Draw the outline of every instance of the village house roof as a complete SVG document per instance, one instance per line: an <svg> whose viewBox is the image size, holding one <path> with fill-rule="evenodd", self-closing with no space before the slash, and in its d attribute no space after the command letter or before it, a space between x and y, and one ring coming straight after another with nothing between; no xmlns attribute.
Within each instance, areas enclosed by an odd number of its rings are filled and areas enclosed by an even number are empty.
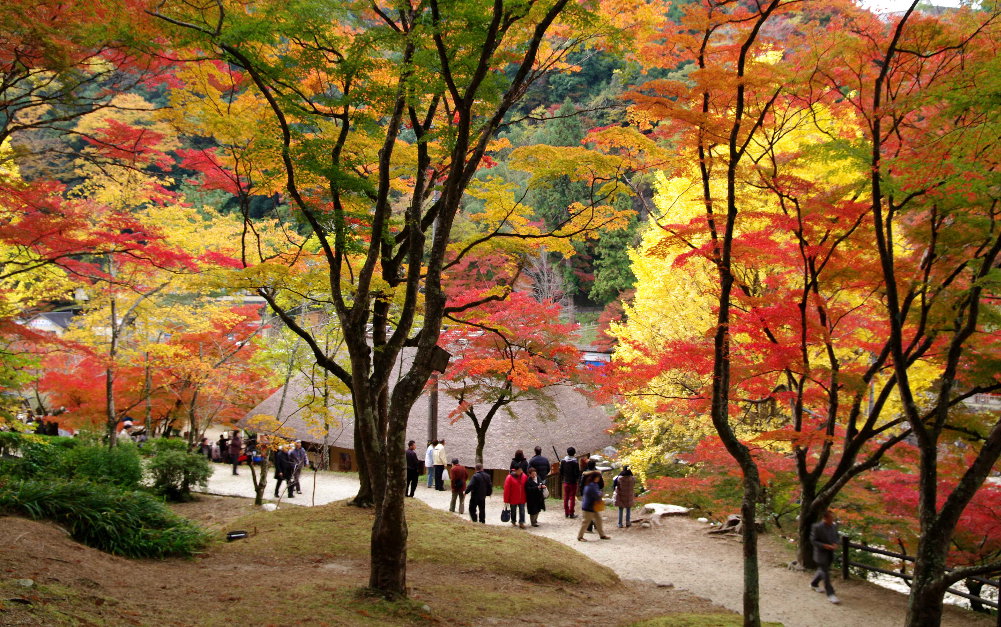
<svg viewBox="0 0 1001 627"><path fill-rule="evenodd" d="M497 412L487 432L483 466L487 468L507 468L516 449L522 449L527 457L534 455L534 446L541 446L545 455L555 462L554 446L561 459L566 453L566 447L573 446L580 452L599 451L614 443L615 438L607 432L612 426L611 416L603 407L590 404L583 392L572 386L554 386L548 390L555 400L554 415L539 415L549 410L530 400L516 401ZM301 409L302 401L314 393L308 384L295 380L289 384L280 413L283 392L281 388L251 411L240 423L252 429L252 418L260 414L276 417L292 435L306 442L323 443L323 429L305 416L306 412ZM472 466L475 462L476 434L472 421L463 414L453 423L449 415L456 407L456 400L441 392L438 398L438 419L437 438L445 438L447 459L458 458L463 465ZM329 428L327 445L354 450L354 425L349 403L343 397L330 402L338 421ZM430 394L426 392L412 406L407 429L407 440L416 440L421 460L427 445L430 414ZM485 406L476 413L481 417L485 412Z"/></svg>

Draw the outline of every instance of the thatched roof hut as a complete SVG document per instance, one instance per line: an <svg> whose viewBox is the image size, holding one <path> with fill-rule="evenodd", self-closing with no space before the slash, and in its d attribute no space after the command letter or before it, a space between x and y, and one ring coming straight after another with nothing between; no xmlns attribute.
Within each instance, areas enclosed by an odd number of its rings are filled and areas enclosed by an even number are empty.
<svg viewBox="0 0 1001 627"><path fill-rule="evenodd" d="M611 417L604 407L592 405L580 390L572 386L555 386L548 391L555 401L554 408L545 408L530 400L515 401L497 413L488 430L484 455L484 467L491 469L506 469L515 451L521 448L529 458L535 446L541 446L545 455L554 461L554 446L561 458L569 445L581 452L599 451L614 443L614 437L607 432L612 426ZM324 428L308 418L301 408L303 400L314 394L312 388L300 381L293 381L288 388L282 410L278 412L284 390L280 389L246 415L242 423L249 426L251 417L262 414L275 417L298 439L318 445L324 442L331 447L342 450L340 468L347 469L343 454L354 451L354 427L349 404L342 396L329 404L338 406L330 412L340 417L331 425L324 439ZM458 458L463 465L472 466L475 461L476 435L472 421L463 414L453 421L448 415L456 408L456 401L442 392L438 397L437 438L445 438L448 459ZM412 407L406 437L415 440L422 458L429 438L428 425L431 417L430 394L426 392ZM486 407L478 409L478 415L485 413ZM338 465L336 456L332 456L334 465Z"/></svg>

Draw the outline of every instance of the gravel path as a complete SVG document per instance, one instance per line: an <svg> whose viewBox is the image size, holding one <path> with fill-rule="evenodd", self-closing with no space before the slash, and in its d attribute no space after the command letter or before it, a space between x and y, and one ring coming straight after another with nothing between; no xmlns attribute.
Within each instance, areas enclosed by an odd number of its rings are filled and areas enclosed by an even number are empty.
<svg viewBox="0 0 1001 627"><path fill-rule="evenodd" d="M595 534L587 534L588 542L577 542L578 521L564 518L561 503L551 499L546 503L549 510L540 514L540 527L511 531L536 534L554 539L617 571L621 578L647 580L660 584L671 584L737 612L741 611L742 572L741 544L734 538L705 535L706 526L686 517L664 518L663 524L646 529L636 526L624 529L617 528L616 510L610 508L605 514L605 530L613 539L600 542ZM902 624L906 611L906 596L862 581L833 580L842 605L831 605L823 594L814 594L808 587L810 575L785 568L791 555L767 536L762 539L759 553L762 620L784 623L786 627L842 626L895 627ZM300 506L319 505L352 497L357 489L357 479L352 475L306 471L301 478L303 493L290 501ZM243 467L239 476L232 476L229 466L217 466L208 488L214 494L254 497L249 470ZM948 627L992 626L993 620L948 606L942 624ZM416 496L435 508L447 510L451 493L431 490L421 481ZM494 496L487 499L487 524L511 526L500 521L502 502L499 489L495 488ZM273 494L273 479L269 479L268 494Z"/></svg>

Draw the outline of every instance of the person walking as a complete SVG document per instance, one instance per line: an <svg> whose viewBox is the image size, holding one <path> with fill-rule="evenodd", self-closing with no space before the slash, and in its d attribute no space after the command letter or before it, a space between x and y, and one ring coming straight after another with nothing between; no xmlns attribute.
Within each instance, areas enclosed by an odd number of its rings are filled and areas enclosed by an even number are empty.
<svg viewBox="0 0 1001 627"><path fill-rule="evenodd" d="M414 440L409 440L406 452L407 482L405 492L405 496L410 497L414 497L416 490L419 477L420 464L416 450L416 444Z"/></svg>
<svg viewBox="0 0 1001 627"><path fill-rule="evenodd" d="M587 485L592 479L591 478L596 476L595 482L599 488L599 493L603 494L604 486L603 476L597 468L597 461L590 459L590 455L586 454L581 456L581 464L582 472L580 481L581 491L581 497L583 497L583 487ZM592 522L587 528L588 533L593 532L595 527Z"/></svg>
<svg viewBox="0 0 1001 627"><path fill-rule="evenodd" d="M829 509L823 513L823 519L811 526L810 539L813 546L813 557L817 565L817 571L810 585L814 591L826 593L828 600L834 604L839 604L840 600L835 594L830 577L830 568L833 562L834 554L840 541L840 535L834 522L834 513ZM822 580L824 584L823 591L817 586Z"/></svg>
<svg viewBox="0 0 1001 627"><path fill-rule="evenodd" d="M301 440L296 440L292 449L290 450L289 455L292 466L291 472L292 472L290 488L290 496L293 486L296 493L302 494L300 482L300 476L301 472L308 464L308 456L306 451L302 446Z"/></svg>
<svg viewBox="0 0 1001 627"><path fill-rule="evenodd" d="M505 479L503 494L503 502L511 508L511 521L512 526L520 526L523 530L525 527L525 513L526 495L525 486L527 479L520 466L512 469L511 473Z"/></svg>
<svg viewBox="0 0 1001 627"><path fill-rule="evenodd" d="M527 474L529 466L528 462L522 450L518 449L515 454L510 463L510 471L512 472L517 467L521 469L523 474Z"/></svg>
<svg viewBox="0 0 1001 627"><path fill-rule="evenodd" d="M469 502L469 511L470 517L473 522L479 522L485 524L485 499L492 494L493 484L491 475L483 470L483 466L480 462L475 465L475 472L468 484L465 493L470 495Z"/></svg>
<svg viewBox="0 0 1001 627"><path fill-rule="evenodd" d="M438 491L444 491L444 474L447 461L445 449L445 439L440 439L434 449L433 459L435 474L435 489Z"/></svg>
<svg viewBox="0 0 1001 627"><path fill-rule="evenodd" d="M635 477L628 466L624 466L621 472L613 481L614 488L614 501L615 505L618 509L618 527L623 528L623 511L625 514L625 527L631 527L631 510L635 503Z"/></svg>
<svg viewBox="0 0 1001 627"><path fill-rule="evenodd" d="M581 508L583 516L577 537L578 541L585 541L584 534L590 523L596 528L601 539L611 539L604 533L601 512L604 508L601 490L598 486L597 480L601 474L592 474L582 479L584 487L582 494Z"/></svg>
<svg viewBox="0 0 1001 627"><path fill-rule="evenodd" d="M222 433L217 443L220 453L220 461L227 464L231 463L229 455L229 441L226 437L226 433Z"/></svg>
<svg viewBox="0 0 1001 627"><path fill-rule="evenodd" d="M240 457L243 446L242 438L238 429L233 429L233 434L229 442L229 448L230 460L233 466L233 475L238 475L238 469L240 462Z"/></svg>
<svg viewBox="0 0 1001 627"><path fill-rule="evenodd" d="M286 482L289 498L294 498L292 482L291 478L292 474L292 464L288 449L283 445L277 449L274 455L274 461L275 469L274 478L276 482L274 493L274 498L279 498L282 481Z"/></svg>
<svg viewBox="0 0 1001 627"><path fill-rule="evenodd" d="M537 475L537 482L541 485L545 483L547 478L551 471L551 464L548 458L542 455L542 446L536 446L534 450L535 454L528 462L530 467L535 468Z"/></svg>
<svg viewBox="0 0 1001 627"><path fill-rule="evenodd" d="M541 488L542 486L538 481L538 474L535 468L530 466L528 472L525 484L526 502L526 507L532 527L538 527L538 516L541 511L545 510L545 504Z"/></svg>
<svg viewBox="0 0 1001 627"><path fill-rule="evenodd" d="M427 487L430 488L434 487L434 450L438 443L436 439L429 442L425 455L425 467L427 474Z"/></svg>
<svg viewBox="0 0 1001 627"><path fill-rule="evenodd" d="M580 477L580 467L575 457L576 451L574 447L567 448L567 456L561 461L559 470L563 493L563 505L566 518L577 518L575 512L577 488Z"/></svg>
<svg viewBox="0 0 1001 627"><path fill-rule="evenodd" d="M449 511L455 512L456 501L459 500L459 514L465 514L465 496L466 484L468 477L468 472L466 468L459 464L459 459L454 457L449 473L451 489L451 501Z"/></svg>

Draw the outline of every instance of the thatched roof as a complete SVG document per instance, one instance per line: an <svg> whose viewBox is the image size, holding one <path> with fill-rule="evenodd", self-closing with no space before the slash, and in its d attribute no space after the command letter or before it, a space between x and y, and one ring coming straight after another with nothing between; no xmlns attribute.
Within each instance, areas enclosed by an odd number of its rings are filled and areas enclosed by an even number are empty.
<svg viewBox="0 0 1001 627"><path fill-rule="evenodd" d="M506 468L516 449L521 449L531 458L535 446L541 446L545 455L554 461L553 446L563 457L569 445L581 452L598 451L615 443L608 431L612 426L611 417L602 406L591 405L581 391L571 386L557 386L549 389L549 393L555 400L554 408L546 408L532 401L515 401L496 414L487 432L484 462L485 468ZM306 442L323 443L322 429L305 420L300 400L314 392L300 381L289 384L280 416L278 410L283 390L279 390L247 414L241 423L249 427L248 419L260 414L275 416L297 438ZM471 420L462 414L453 424L448 415L456 408L456 401L442 392L438 399L438 422L437 437L446 439L446 452L449 460L457 457L463 465L472 466L475 460L476 434ZM413 406L408 423L407 438L415 440L422 459L427 443L430 412L430 395L426 392ZM339 397L334 413L341 417L331 426L327 440L327 445L354 450L353 421L346 399ZM477 415L482 416L486 410L478 407Z"/></svg>

